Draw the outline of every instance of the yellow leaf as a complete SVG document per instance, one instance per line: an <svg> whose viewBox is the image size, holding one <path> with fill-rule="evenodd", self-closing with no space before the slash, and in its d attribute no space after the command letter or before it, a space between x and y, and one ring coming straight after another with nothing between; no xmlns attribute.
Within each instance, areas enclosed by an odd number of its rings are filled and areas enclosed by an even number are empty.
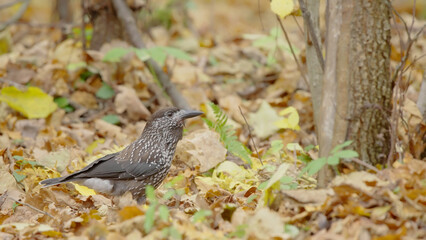
<svg viewBox="0 0 426 240"><path fill-rule="evenodd" d="M94 190L82 185L77 184L73 183L73 184L75 187L75 188L81 195L86 196L96 195L96 192Z"/></svg>
<svg viewBox="0 0 426 240"><path fill-rule="evenodd" d="M249 124L253 127L253 131L256 135L257 136L263 139L268 137L270 136L279 130L279 128L275 125L273 123L282 119L270 105L268 102L264 101L263 100L259 108L256 113L253 113L249 114L249 119L248 117Z"/></svg>
<svg viewBox="0 0 426 240"><path fill-rule="evenodd" d="M119 214L120 216L123 221L133 218L140 215L143 215L143 212L136 206L125 206L121 211L120 209Z"/></svg>
<svg viewBox="0 0 426 240"><path fill-rule="evenodd" d="M252 171L243 168L232 162L228 161L224 161L213 170L212 177L196 177L197 180L205 184L212 186L216 185L222 188L231 192L237 192L248 189L257 183L258 179Z"/></svg>
<svg viewBox="0 0 426 240"><path fill-rule="evenodd" d="M105 141L106 140L102 138L100 139L99 139L95 141L92 142L85 150L87 153L92 154L94 149L100 144L103 144Z"/></svg>
<svg viewBox="0 0 426 240"><path fill-rule="evenodd" d="M293 0L272 0L270 5L273 12L283 18L287 16L293 11L294 5Z"/></svg>
<svg viewBox="0 0 426 240"><path fill-rule="evenodd" d="M279 113L282 116L288 115L288 117L278 121L274 122L275 125L280 128L287 129L300 130L299 121L299 116L297 110L293 107L290 107L286 108Z"/></svg>
<svg viewBox="0 0 426 240"><path fill-rule="evenodd" d="M23 92L13 86L9 87L6 87L1 90L0 100L5 102L13 109L19 112L28 118L45 118L51 114L52 112L56 110L57 106L54 102L52 97L45 93L40 89L36 87L28 87L26 91Z"/></svg>

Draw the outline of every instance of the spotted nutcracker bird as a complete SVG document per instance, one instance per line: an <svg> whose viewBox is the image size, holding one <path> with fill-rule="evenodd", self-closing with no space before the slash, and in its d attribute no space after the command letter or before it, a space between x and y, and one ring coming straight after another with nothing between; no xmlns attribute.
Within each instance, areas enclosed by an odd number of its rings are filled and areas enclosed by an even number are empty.
<svg viewBox="0 0 426 240"><path fill-rule="evenodd" d="M86 186L102 193L117 196L123 195L125 192L130 191L134 199L140 204L145 203L145 189L147 185L152 185L155 189L162 183L169 171L178 141L182 139L184 120L201 115L204 112L188 110L183 110L173 107L160 110L153 114L147 123L140 137L121 151L116 153L110 154L96 160L81 170L63 177L49 179L39 182L45 187L68 182L75 182Z"/></svg>

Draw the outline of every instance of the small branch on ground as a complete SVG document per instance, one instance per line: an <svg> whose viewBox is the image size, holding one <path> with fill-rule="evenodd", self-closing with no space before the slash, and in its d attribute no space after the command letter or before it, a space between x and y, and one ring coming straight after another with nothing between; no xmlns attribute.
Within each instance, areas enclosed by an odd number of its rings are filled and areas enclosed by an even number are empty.
<svg viewBox="0 0 426 240"><path fill-rule="evenodd" d="M238 106L241 114L247 126L249 133L249 137L251 140L253 146L255 150L259 160L262 165L263 165L263 162L256 146L255 142L254 142L250 127L245 117L245 115L244 115L240 106Z"/></svg>
<svg viewBox="0 0 426 240"><path fill-rule="evenodd" d="M13 1L7 2L1 5L0 4L0 9L8 8L23 1L26 1L24 0L17 0Z"/></svg>
<svg viewBox="0 0 426 240"><path fill-rule="evenodd" d="M355 158L351 158L350 160L354 162L367 168L376 172L377 172L381 171L377 168L359 159Z"/></svg>
<svg viewBox="0 0 426 240"><path fill-rule="evenodd" d="M29 5L29 0L22 0L23 4L22 5L15 15L7 21L1 25L0 26L0 32L1 32L5 29L10 25L16 22L20 19L27 9ZM18 1L14 3L17 3L21 1Z"/></svg>
<svg viewBox="0 0 426 240"><path fill-rule="evenodd" d="M47 212L41 210L29 204L15 199L9 196L6 197L20 204L28 207L36 211L52 218L53 218L55 217Z"/></svg>
<svg viewBox="0 0 426 240"><path fill-rule="evenodd" d="M131 43L138 48L146 48L144 43L143 43L141 34L137 26L130 9L127 5L123 0L112 0L114 8L116 12L118 18L122 25L125 29L129 37ZM188 103L178 90L174 84L170 80L168 76L154 60L148 59L145 63L149 69L152 69L162 86L165 91L170 97L174 105L177 107L185 109L191 109Z"/></svg>

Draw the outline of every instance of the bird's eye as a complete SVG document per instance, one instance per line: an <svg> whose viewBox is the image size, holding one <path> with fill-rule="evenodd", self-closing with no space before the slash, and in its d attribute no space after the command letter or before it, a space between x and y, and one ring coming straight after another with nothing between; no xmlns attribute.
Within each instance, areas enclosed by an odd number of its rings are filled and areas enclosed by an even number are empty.
<svg viewBox="0 0 426 240"><path fill-rule="evenodd" d="M166 115L168 117L172 117L173 113L171 112L167 112Z"/></svg>

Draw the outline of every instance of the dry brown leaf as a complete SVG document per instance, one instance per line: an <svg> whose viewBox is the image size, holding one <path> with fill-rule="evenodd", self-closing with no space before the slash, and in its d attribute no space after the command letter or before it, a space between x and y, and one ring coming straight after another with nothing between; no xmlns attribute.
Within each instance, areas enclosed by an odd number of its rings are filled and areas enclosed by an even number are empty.
<svg viewBox="0 0 426 240"><path fill-rule="evenodd" d="M246 223L250 226L247 230L247 234L255 239L268 239L279 238L286 239L290 237L284 233L283 229L284 223L282 219L278 213L267 208L259 208L254 214L254 215L248 218Z"/></svg>
<svg viewBox="0 0 426 240"><path fill-rule="evenodd" d="M176 154L176 159L183 162L192 168L199 166L202 173L214 167L225 160L226 153L227 151L219 139L219 135L215 132L205 129L192 132L179 142L177 147Z"/></svg>
<svg viewBox="0 0 426 240"><path fill-rule="evenodd" d="M116 96L114 101L115 107L116 112L120 114L126 111L127 116L132 120L148 119L151 114L148 109L144 106L138 97L134 89L126 86L118 86L117 88L119 92Z"/></svg>
<svg viewBox="0 0 426 240"><path fill-rule="evenodd" d="M76 91L71 95L70 100L76 103L89 109L96 109L98 106L97 101L94 95L87 92L81 91Z"/></svg>
<svg viewBox="0 0 426 240"><path fill-rule="evenodd" d="M55 169L59 172L60 172L64 171L70 162L71 158L71 154L69 150L68 149L64 149L57 151L53 152L49 152L45 150L37 148L35 148L33 152L35 158L37 162L38 163L43 166L53 169Z"/></svg>
<svg viewBox="0 0 426 240"><path fill-rule="evenodd" d="M338 176L331 182L330 186L333 187L346 186L350 186L354 189L356 189L372 197L377 187L382 187L390 184L382 180L375 175L364 171L360 172L353 172L347 175Z"/></svg>

